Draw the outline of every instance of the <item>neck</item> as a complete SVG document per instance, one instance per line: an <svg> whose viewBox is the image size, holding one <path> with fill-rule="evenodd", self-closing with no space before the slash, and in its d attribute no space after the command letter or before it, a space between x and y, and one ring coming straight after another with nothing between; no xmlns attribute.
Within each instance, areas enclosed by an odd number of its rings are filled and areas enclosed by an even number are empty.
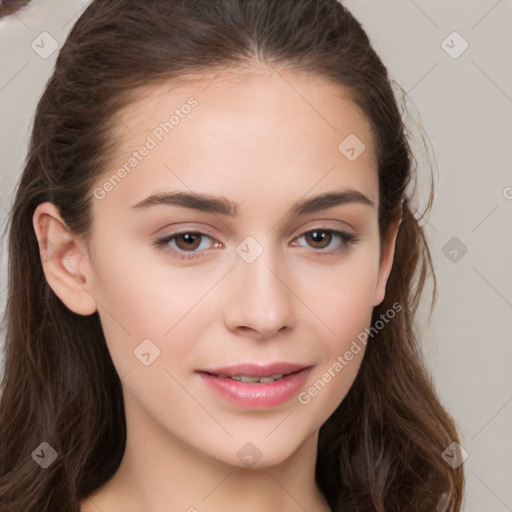
<svg viewBox="0 0 512 512"><path fill-rule="evenodd" d="M149 416L136 401L125 401L125 408L127 427L127 439L125 451L118 471L105 485L84 501L81 510L85 512L93 511L112 512L122 510L154 512L164 510L173 510L187 512L224 512L231 509L240 512L254 512L264 510L279 510L285 512L294 512L302 510L314 510L318 512L329 512L329 507L315 480L318 432L313 433L288 459L279 463L252 467L227 464L185 443L154 423Z"/></svg>

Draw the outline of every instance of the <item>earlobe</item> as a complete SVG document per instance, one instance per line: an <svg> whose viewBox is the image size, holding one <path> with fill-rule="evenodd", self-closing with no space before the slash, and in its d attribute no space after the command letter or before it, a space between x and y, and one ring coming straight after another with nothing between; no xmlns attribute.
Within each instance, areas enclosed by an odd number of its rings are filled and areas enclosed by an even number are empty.
<svg viewBox="0 0 512 512"><path fill-rule="evenodd" d="M396 220L391 223L389 227L386 239L382 247L379 268L379 275L375 291L374 306L380 305L383 301L385 297L387 282L393 265L397 236L403 218L400 215Z"/></svg>
<svg viewBox="0 0 512 512"><path fill-rule="evenodd" d="M82 240L72 234L60 216L58 209L55 205L49 202L38 204L33 216L33 226L39 245L43 270L48 284L65 305L72 311L81 315L91 315L97 310L97 302L86 289L87 281L87 255Z"/></svg>

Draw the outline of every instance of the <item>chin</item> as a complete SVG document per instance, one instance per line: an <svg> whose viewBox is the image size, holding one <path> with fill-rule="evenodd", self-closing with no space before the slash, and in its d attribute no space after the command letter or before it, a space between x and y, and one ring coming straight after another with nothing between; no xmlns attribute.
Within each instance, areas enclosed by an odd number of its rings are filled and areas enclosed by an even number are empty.
<svg viewBox="0 0 512 512"><path fill-rule="evenodd" d="M267 469L278 466L288 461L298 451L305 441L300 439L292 440L288 437L284 439L277 434L273 440L263 438L250 441L248 437L241 439L232 440L223 452L211 455L223 463L243 469Z"/></svg>

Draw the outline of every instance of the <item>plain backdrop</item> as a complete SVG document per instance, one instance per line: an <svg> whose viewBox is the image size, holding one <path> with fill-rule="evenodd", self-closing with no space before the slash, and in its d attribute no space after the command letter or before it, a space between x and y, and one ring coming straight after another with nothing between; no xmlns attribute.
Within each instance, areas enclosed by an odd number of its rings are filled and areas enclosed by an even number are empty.
<svg viewBox="0 0 512 512"><path fill-rule="evenodd" d="M469 512L512 512L512 271L512 62L512 0L473 0L462 2L451 0L346 0L345 4L361 22L394 81L403 89L410 113L407 120L414 136L418 125L426 132L434 159L435 201L431 213L423 220L433 257L439 288L439 297L432 315L428 318L428 292L425 297L418 323L424 353L441 400L457 422L461 435L461 444L469 455L464 463L467 485L464 511ZM37 101L52 70L57 54L48 43L43 52L41 38L61 46L74 22L89 2L85 0L35 0L25 9L0 23L0 220L3 226L24 161L31 122ZM418 135L415 146L418 162L417 207L421 209L430 178L428 156ZM0 297L3 312L6 296L6 248L4 243L2 254Z"/></svg>

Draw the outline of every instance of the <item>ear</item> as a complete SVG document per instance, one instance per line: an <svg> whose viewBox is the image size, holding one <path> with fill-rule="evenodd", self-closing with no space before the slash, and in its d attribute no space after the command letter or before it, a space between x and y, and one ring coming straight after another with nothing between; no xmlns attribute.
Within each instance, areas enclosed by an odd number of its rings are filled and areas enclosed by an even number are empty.
<svg viewBox="0 0 512 512"><path fill-rule="evenodd" d="M381 251L380 258L378 279L375 291L374 306L377 306L382 303L385 297L386 286L391 270L393 263L395 250L396 240L402 219L401 215L398 215L396 219L390 223L385 239L381 246Z"/></svg>
<svg viewBox="0 0 512 512"><path fill-rule="evenodd" d="M56 206L49 202L38 204L33 216L33 225L39 245L43 269L48 284L65 305L72 311L81 315L91 315L98 309L95 299L85 290L88 255L85 243L81 238L73 236L62 219Z"/></svg>

